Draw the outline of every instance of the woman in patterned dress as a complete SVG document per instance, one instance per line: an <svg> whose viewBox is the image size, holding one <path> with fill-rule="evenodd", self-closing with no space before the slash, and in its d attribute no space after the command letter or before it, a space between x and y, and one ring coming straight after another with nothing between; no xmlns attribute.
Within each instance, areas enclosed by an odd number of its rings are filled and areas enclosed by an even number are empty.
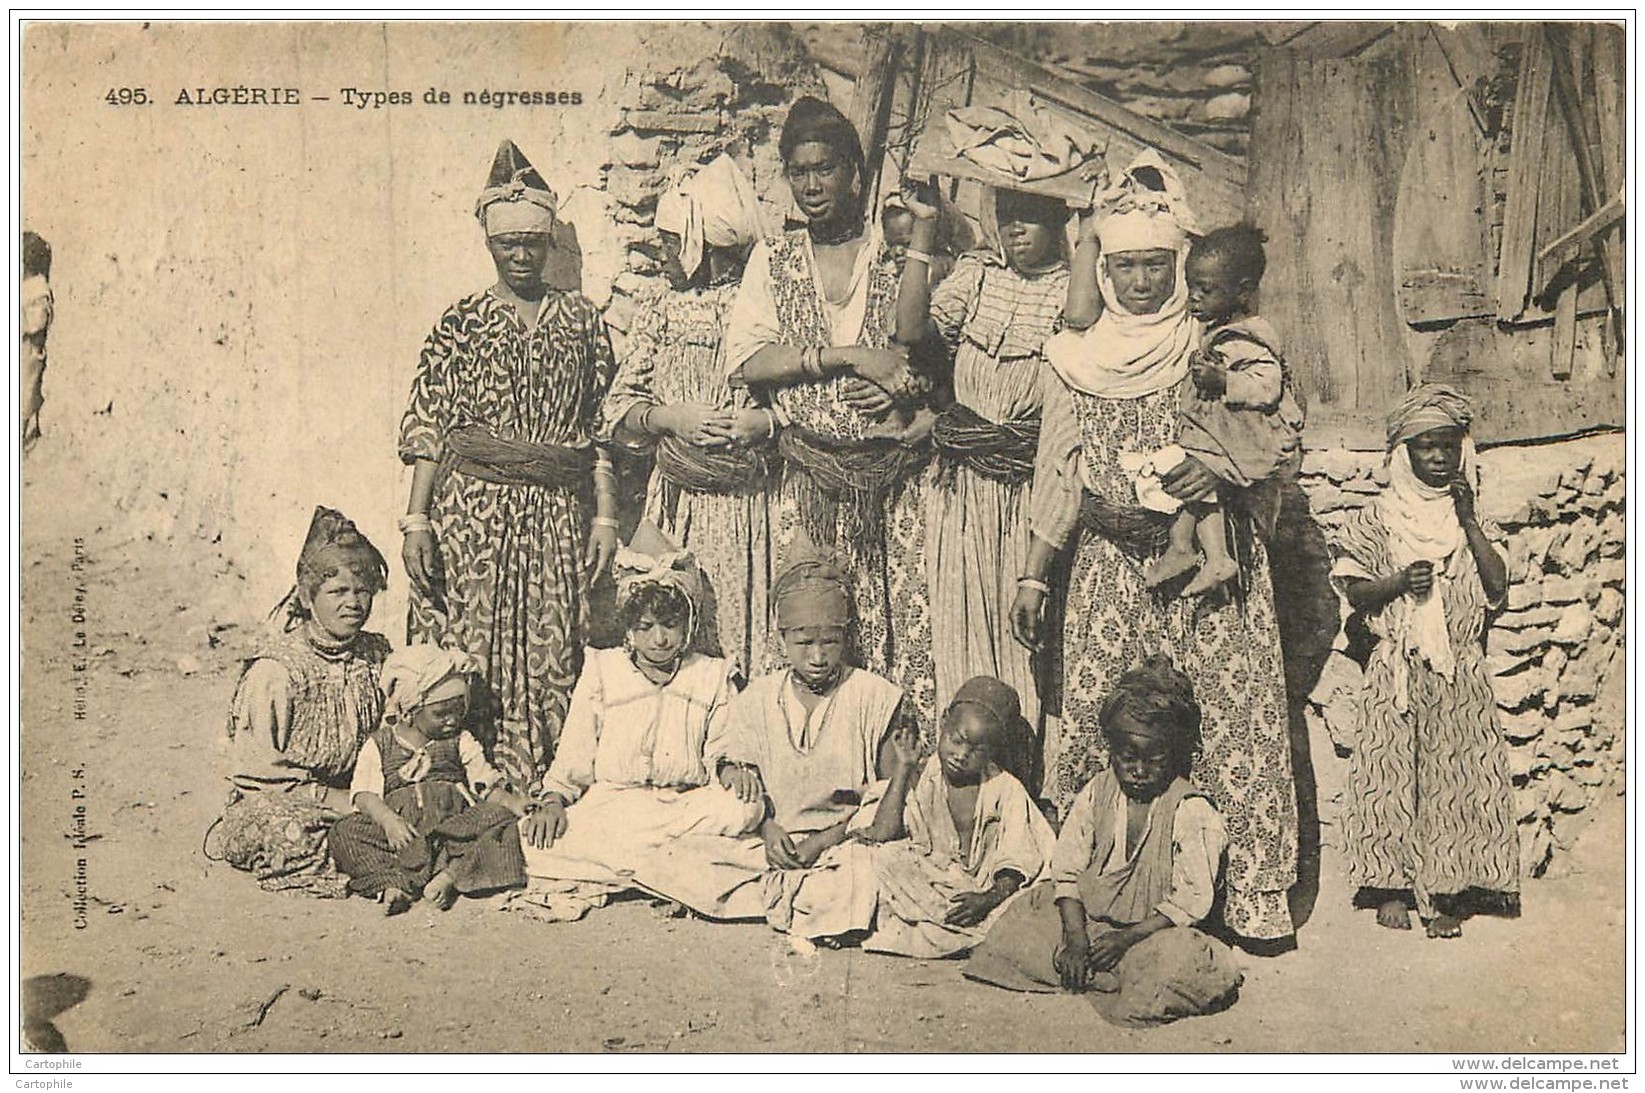
<svg viewBox="0 0 1645 1093"><path fill-rule="evenodd" d="M1466 434L1474 413L1466 398L1442 384L1415 387L1388 419L1389 486L1337 533L1334 576L1376 640L1366 664L1360 730L1351 755L1342 823L1350 883L1376 902L1379 925L1409 930L1408 894L1432 938L1460 937L1465 910L1456 897L1473 888L1494 894L1512 908L1519 887L1519 846L1507 757L1485 660L1483 636L1489 610L1501 608L1507 589L1506 565L1474 512L1479 474L1472 440Z"/></svg>
<svg viewBox="0 0 1645 1093"><path fill-rule="evenodd" d="M512 142L503 142L476 210L500 278L493 287L460 300L446 311L426 341L400 433L399 456L415 468L407 515L402 520L405 564L413 585L409 639L463 650L481 659L488 691L479 728L493 739L493 759L517 791L534 792L556 744L580 666L588 615L587 588L615 553L617 493L609 459L593 441L615 363L600 313L581 293L550 288L543 279L554 223L555 196Z"/></svg>
<svg viewBox="0 0 1645 1093"><path fill-rule="evenodd" d="M697 645L706 655L728 659L744 683L761 670L769 638L767 595L771 576L766 450L777 430L774 411L754 406L745 389L735 391L727 384L723 353L725 323L749 249L762 235L757 203L744 173L724 154L660 200L655 219L666 259L663 267L671 288L656 306L641 309L604 407L604 421L618 442L655 446L655 466L647 488L645 515L667 538L693 553L703 577Z"/></svg>
<svg viewBox="0 0 1645 1093"><path fill-rule="evenodd" d="M727 328L727 362L734 383L749 385L769 401L781 420L782 481L772 511L777 563L785 562L797 538L847 559L855 605L855 661L905 688L928 736L934 729L936 708L931 663L931 625L922 552L924 533L923 491L932 416L922 403L929 386L910 370L905 353L891 346L897 285L895 267L875 225L864 220L864 157L856 131L837 108L803 97L791 108L778 143L789 184L806 226L761 243L753 249Z"/></svg>
<svg viewBox="0 0 1645 1093"><path fill-rule="evenodd" d="M1014 631L1030 648L1042 646L1046 580L1055 553L1072 543L1073 567L1062 639L1063 718L1047 726L1044 791L1062 810L1106 760L1096 718L1103 697L1124 673L1154 652L1166 653L1189 675L1204 712L1202 750L1192 772L1226 819L1229 837L1224 922L1240 937L1277 942L1294 934L1286 893L1296 880L1297 821L1281 658L1271 580L1262 543L1249 534L1241 535L1242 576L1236 594L1208 602L1158 597L1144 585L1147 566L1166 546L1167 517L1139 506L1139 479L1121 465L1176 443L1179 405L1197 332L1187 310L1182 267L1193 222L1174 174L1155 153L1145 153L1106 196L1107 217L1082 227L1064 319L1074 328L1047 341L1048 375L1029 517L1032 540L1012 612ZM1190 458L1163 476L1164 489L1179 499L1199 497L1215 485L1208 470ZM1089 393L1098 384L1084 372L1100 366L1106 398ZM1116 370L1129 376L1122 388L1112 381Z"/></svg>
<svg viewBox="0 0 1645 1093"><path fill-rule="evenodd" d="M1039 732L1039 690L1029 651L1012 638L1009 615L1017 576L1024 572L1028 543L1025 516L1039 424L1043 346L1061 315L1069 278L1064 226L1069 213L1062 201L1007 189L993 191L998 251L963 254L950 275L933 287L922 259L934 246L941 211L934 194L904 198L917 220L899 295L898 337L910 343L934 334L953 358L952 404L939 415L934 432L938 472L927 492L926 563L934 610L951 627L934 649L937 701L945 708L963 682L978 675L1002 679L1017 691L1027 723Z"/></svg>

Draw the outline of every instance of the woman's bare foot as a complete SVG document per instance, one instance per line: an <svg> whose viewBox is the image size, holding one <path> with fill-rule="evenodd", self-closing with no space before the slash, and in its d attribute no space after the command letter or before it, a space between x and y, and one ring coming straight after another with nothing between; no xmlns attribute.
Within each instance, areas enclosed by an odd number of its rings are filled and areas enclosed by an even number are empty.
<svg viewBox="0 0 1645 1093"><path fill-rule="evenodd" d="M1194 570L1199 563L1198 555L1190 551L1182 551L1170 546L1163 555L1149 566L1145 573L1145 586L1150 589L1156 588Z"/></svg>
<svg viewBox="0 0 1645 1093"><path fill-rule="evenodd" d="M424 898L435 907L442 911L450 910L455 903L458 895L454 878L447 872L442 871L429 881L424 890Z"/></svg>
<svg viewBox="0 0 1645 1093"><path fill-rule="evenodd" d="M399 888L388 888L383 891L381 898L385 916L392 916L405 913L411 907L413 900L409 894Z"/></svg>
<svg viewBox="0 0 1645 1093"><path fill-rule="evenodd" d="M1395 899L1384 902L1378 906L1376 914L1377 923L1386 928L1401 930L1410 930L1412 926L1408 909L1403 901Z"/></svg>
<svg viewBox="0 0 1645 1093"><path fill-rule="evenodd" d="M1454 915L1440 913L1436 915L1426 923L1426 933L1429 938L1438 939L1445 939L1458 938L1462 936L1462 920Z"/></svg>
<svg viewBox="0 0 1645 1093"><path fill-rule="evenodd" d="M1229 557L1219 559L1207 559L1195 577L1184 588L1182 594L1186 596L1204 595L1235 579L1239 573L1239 564Z"/></svg>

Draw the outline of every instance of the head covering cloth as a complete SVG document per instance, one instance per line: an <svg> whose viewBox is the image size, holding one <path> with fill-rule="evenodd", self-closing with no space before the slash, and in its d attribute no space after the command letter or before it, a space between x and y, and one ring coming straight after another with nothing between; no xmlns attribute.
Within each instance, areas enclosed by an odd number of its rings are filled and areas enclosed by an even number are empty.
<svg viewBox="0 0 1645 1093"><path fill-rule="evenodd" d="M849 161L860 177L866 162L859 134L846 116L837 107L811 96L802 96L793 103L785 119L779 139L779 155L786 164L802 144L816 142L831 146Z"/></svg>
<svg viewBox="0 0 1645 1093"><path fill-rule="evenodd" d="M547 183L511 140L505 139L499 146L485 187L477 199L475 212L488 238L513 233L548 234L554 230L557 205L557 198Z"/></svg>
<svg viewBox="0 0 1645 1093"><path fill-rule="evenodd" d="M613 561L613 574L617 585L616 606L619 614L642 588L659 586L677 589L684 597L688 604L687 640L695 634L703 592L700 572L690 551L679 549L650 521L646 519L637 527L628 545L619 547Z"/></svg>
<svg viewBox="0 0 1645 1093"><path fill-rule="evenodd" d="M687 277L695 274L702 262L705 246L726 248L749 247L765 235L759 206L751 184L735 160L724 153L662 195L656 209L654 224L657 230L671 232L681 238L680 260Z"/></svg>
<svg viewBox="0 0 1645 1093"><path fill-rule="evenodd" d="M1412 389L1387 421L1389 487L1376 499L1376 513L1385 530L1390 564L1400 571L1421 560L1434 565L1435 586L1424 600L1400 595L1385 608L1389 629L1400 649L1395 656L1395 705L1403 712L1408 701L1408 658L1412 653L1448 680L1454 676L1455 659L1449 636L1441 584L1459 577L1466 566L1466 538L1456 514L1455 503L1449 484L1431 487L1415 474L1407 442L1433 429L1451 427L1464 429L1458 475L1478 495L1480 480L1477 452L1473 439L1465 434L1475 415L1472 403L1452 386L1425 383Z"/></svg>
<svg viewBox="0 0 1645 1093"><path fill-rule="evenodd" d="M809 626L845 626L850 622L851 606L847 577L843 569L833 557L813 550L800 549L773 580L770 596L780 630Z"/></svg>
<svg viewBox="0 0 1645 1093"><path fill-rule="evenodd" d="M1187 309L1187 289L1184 271L1190 235L1197 233L1197 223L1179 178L1157 151L1145 149L1099 199L1099 207L1108 210L1096 228L1103 258L1098 262L1098 285L1105 307L1097 322L1083 331L1066 331L1048 340L1044 351L1053 370L1072 389L1099 397L1115 399L1137 398L1175 386L1187 376L1189 357L1197 342L1197 328ZM1152 314L1133 315L1120 303L1107 268L1107 258L1116 253L1165 249L1175 253L1175 277L1172 295Z"/></svg>
<svg viewBox="0 0 1645 1093"><path fill-rule="evenodd" d="M296 582L270 613L270 619L279 619L283 613L282 628L289 631L309 616L309 610L303 605L300 590L315 588L338 568L347 568L378 588L386 587L388 571L386 561L374 545L360 532L352 521L339 511L316 505L295 569Z"/></svg>
<svg viewBox="0 0 1645 1093"><path fill-rule="evenodd" d="M384 697L384 721L391 724L400 721L424 703L427 697L449 681L463 680L466 687L467 679L482 674L482 666L476 658L462 650L447 650L433 644L413 644L391 653L381 668L380 684Z"/></svg>

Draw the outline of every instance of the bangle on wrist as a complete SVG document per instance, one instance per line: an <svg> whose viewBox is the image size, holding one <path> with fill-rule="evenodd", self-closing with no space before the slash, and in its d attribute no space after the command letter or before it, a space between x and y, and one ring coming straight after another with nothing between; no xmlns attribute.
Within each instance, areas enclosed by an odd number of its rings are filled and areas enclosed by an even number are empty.
<svg viewBox="0 0 1645 1093"><path fill-rule="evenodd" d="M1029 576L1020 576L1017 581L1019 587L1034 589L1044 594L1048 594L1050 590L1049 585L1043 580Z"/></svg>
<svg viewBox="0 0 1645 1093"><path fill-rule="evenodd" d="M616 518L601 516L597 516L591 519L591 526L597 528L609 528L615 530L619 528L619 522Z"/></svg>
<svg viewBox="0 0 1645 1093"><path fill-rule="evenodd" d="M924 264L928 267L932 264L932 256L927 252L910 247L905 252L905 260L909 262L918 262Z"/></svg>
<svg viewBox="0 0 1645 1093"><path fill-rule="evenodd" d="M433 532L431 521L426 512L412 512L406 514L398 519L397 524L398 529L403 535L418 532Z"/></svg>
<svg viewBox="0 0 1645 1093"><path fill-rule="evenodd" d="M777 434L778 424L777 416L774 410L767 409L765 412L768 423L768 427L767 440L774 440Z"/></svg>
<svg viewBox="0 0 1645 1093"><path fill-rule="evenodd" d="M636 431L643 435L652 435L652 419L658 407L652 403L646 403L641 405L639 414L636 421Z"/></svg>

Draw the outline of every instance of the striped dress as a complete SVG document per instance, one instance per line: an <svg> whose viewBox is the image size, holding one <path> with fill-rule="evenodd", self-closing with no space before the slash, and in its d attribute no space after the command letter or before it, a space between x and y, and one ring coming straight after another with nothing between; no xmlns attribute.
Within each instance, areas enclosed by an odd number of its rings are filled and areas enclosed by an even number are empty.
<svg viewBox="0 0 1645 1093"><path fill-rule="evenodd" d="M944 640L933 644L937 709L943 709L966 679L979 675L993 676L1016 688L1027 723L1038 728L1040 701L1029 651L1013 639L1009 620L1018 577L1026 572L1028 483L999 482L962 464L946 465L926 494L926 559L933 617L944 621ZM993 423L1040 416L1042 348L1061 313L1069 278L1067 266L1026 277L999 262L972 254L961 257L953 272L932 292L929 316L939 335L954 354L954 399Z"/></svg>
<svg viewBox="0 0 1645 1093"><path fill-rule="evenodd" d="M1406 699L1403 712L1395 696L1398 649L1386 610L1366 616L1366 625L1378 639L1365 669L1360 734L1349 760L1350 792L1344 797L1343 824L1349 879L1354 887L1414 891L1422 918L1433 918L1431 896L1454 894L1473 887L1508 894L1519 888L1519 849L1505 743L1498 721L1482 640L1489 603L1472 554L1464 544L1435 573L1435 595L1441 596L1456 667L1449 680L1415 656L1405 659ZM1333 575L1339 579L1371 579L1393 573L1386 532L1373 501L1335 533Z"/></svg>

